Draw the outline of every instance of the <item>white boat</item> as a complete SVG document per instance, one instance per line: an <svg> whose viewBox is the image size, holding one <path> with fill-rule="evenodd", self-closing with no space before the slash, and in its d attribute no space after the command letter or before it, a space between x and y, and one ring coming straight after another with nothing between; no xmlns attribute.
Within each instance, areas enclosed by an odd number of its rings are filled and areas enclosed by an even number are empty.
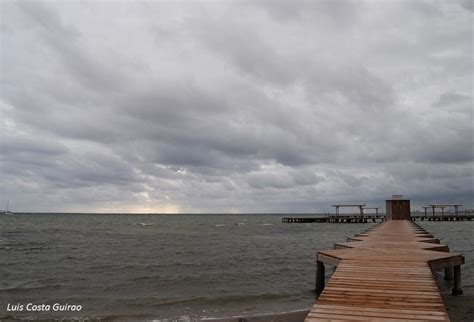
<svg viewBox="0 0 474 322"><path fill-rule="evenodd" d="M6 210L2 212L2 214L7 215L13 215L13 213L9 211L9 200L7 200L7 205Z"/></svg>

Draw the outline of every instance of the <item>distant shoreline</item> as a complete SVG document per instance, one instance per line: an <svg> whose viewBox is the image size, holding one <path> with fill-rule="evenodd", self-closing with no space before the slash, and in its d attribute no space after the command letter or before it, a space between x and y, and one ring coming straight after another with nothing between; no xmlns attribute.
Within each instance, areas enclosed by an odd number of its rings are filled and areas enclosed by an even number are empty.
<svg viewBox="0 0 474 322"><path fill-rule="evenodd" d="M201 215L206 215L237 216L284 216L291 216L289 217L297 216L320 217L324 217L330 215L336 215L330 212L310 213L283 212L275 213L266 213L262 212L248 213L183 213L148 213L118 212L60 212L56 211L52 212L41 212L21 211L17 211L7 215L141 215L164 216L178 216ZM341 213L340 216L349 215L360 215L357 213ZM423 212L417 211L411 211L412 214L418 215ZM459 213L468 212L472 212L472 209L467 209L459 212ZM385 212L379 212L378 216L385 216ZM431 213L427 216L430 217Z"/></svg>
<svg viewBox="0 0 474 322"><path fill-rule="evenodd" d="M329 213L265 213L113 213L83 212L12 212L13 215L164 215L168 216L183 215L237 215L247 216L252 215L257 215L268 216L266 215L275 216L325 216Z"/></svg>

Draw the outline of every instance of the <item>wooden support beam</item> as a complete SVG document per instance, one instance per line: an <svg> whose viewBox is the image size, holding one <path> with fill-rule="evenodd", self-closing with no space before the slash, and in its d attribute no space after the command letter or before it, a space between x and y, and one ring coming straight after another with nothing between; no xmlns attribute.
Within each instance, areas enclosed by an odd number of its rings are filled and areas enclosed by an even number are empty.
<svg viewBox="0 0 474 322"><path fill-rule="evenodd" d="M340 262L340 259L335 257L329 256L324 254L318 253L317 256L317 261L319 261L325 264L331 265L334 266L338 266Z"/></svg>

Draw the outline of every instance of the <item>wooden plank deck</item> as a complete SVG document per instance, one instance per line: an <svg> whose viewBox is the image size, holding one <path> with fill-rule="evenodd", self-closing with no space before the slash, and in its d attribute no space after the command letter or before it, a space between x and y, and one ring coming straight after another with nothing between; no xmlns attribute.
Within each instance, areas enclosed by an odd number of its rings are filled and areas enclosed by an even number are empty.
<svg viewBox="0 0 474 322"><path fill-rule="evenodd" d="M317 321L418 321L450 321L432 272L444 268L451 269L455 266L455 286L460 293L460 267L464 262L464 258L461 254L449 253L448 246L440 245L437 239L410 220L391 220L379 224L361 234L356 235L350 242L336 244L334 250L320 251L317 255L319 274L324 274L324 264L338 266L305 320L306 322ZM319 283L325 283L322 279L319 275Z"/></svg>

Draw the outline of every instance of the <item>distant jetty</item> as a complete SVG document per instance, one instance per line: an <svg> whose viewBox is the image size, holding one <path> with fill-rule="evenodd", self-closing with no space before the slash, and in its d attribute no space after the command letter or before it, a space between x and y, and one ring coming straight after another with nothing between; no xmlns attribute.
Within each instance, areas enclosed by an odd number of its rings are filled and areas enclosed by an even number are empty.
<svg viewBox="0 0 474 322"><path fill-rule="evenodd" d="M329 215L322 217L282 217L282 223L362 223L379 222L387 220L385 214L371 215L348 214L346 215ZM411 220L416 221L469 221L474 220L474 212L470 211L471 212L460 212L457 214L439 214L433 215L411 214Z"/></svg>
<svg viewBox="0 0 474 322"><path fill-rule="evenodd" d="M335 207L335 214L327 214L324 216L310 216L301 217L297 216L285 217L281 218L283 223L359 223L380 222L386 220L386 213L379 213L379 207L368 207L364 204L337 204L332 206ZM474 210L469 210L459 211L460 204L432 204L432 205L421 207L424 209L424 213L418 212L410 213L410 219L413 221L463 221L467 220L470 221L474 219ZM340 214L339 209L342 207L354 207L359 209L359 213L353 214ZM454 212L445 212L445 208L454 207ZM366 209L375 210L375 213L364 213ZM400 196L396 195L394 200L399 200ZM442 212L436 212L434 211L439 208ZM428 213L427 209L431 209L432 211Z"/></svg>

